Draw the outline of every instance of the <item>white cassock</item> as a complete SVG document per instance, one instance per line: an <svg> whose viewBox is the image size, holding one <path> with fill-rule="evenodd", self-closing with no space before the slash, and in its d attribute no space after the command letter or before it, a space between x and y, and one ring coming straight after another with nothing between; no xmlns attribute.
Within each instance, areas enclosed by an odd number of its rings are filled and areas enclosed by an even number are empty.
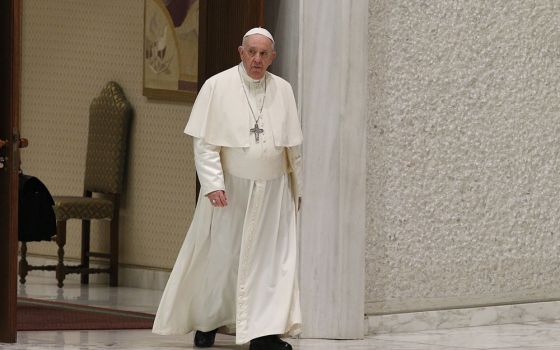
<svg viewBox="0 0 560 350"><path fill-rule="evenodd" d="M194 217L162 297L152 331L159 334L185 334L195 330L208 331L224 326L236 332L236 344L243 344L257 337L273 334L295 335L301 333L301 317L297 277L296 214L301 156L299 146L303 140L292 89L288 82L268 72L259 82L250 78L241 64L209 78L202 88L193 107L185 132L194 137L195 162L201 185L201 190ZM205 195L216 190L225 190L228 201L227 207L214 208ZM259 143L249 130L253 128L262 106L262 115L257 125L265 131L259 135ZM250 111L249 102L255 114Z"/></svg>

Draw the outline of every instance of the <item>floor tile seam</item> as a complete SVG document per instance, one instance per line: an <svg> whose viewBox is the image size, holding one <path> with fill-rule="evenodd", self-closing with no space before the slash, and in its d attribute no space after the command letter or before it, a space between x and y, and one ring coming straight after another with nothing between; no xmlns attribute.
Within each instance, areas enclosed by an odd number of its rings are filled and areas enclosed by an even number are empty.
<svg viewBox="0 0 560 350"><path fill-rule="evenodd" d="M385 339L381 338L377 339L369 337L366 339L370 339L379 340L397 343L417 344L418 345L432 346L445 347L452 349L463 350L490 350L486 348L474 347L457 346L445 344L436 344L431 342L415 341L410 340L392 339ZM408 333L411 334L415 334L413 333Z"/></svg>
<svg viewBox="0 0 560 350"><path fill-rule="evenodd" d="M520 326L526 326L534 328L538 328L539 325L532 324L528 323L518 322L508 322L510 323L488 324L484 325L466 326L462 327L444 328L437 329L425 330L414 332L409 332L408 334L413 334L417 333L426 334L433 334L442 331L448 331L465 329L476 328L480 328L499 327L515 325ZM405 334L407 333L397 333L399 334ZM526 321L529 322L535 322L533 321ZM539 322L541 321L536 321Z"/></svg>

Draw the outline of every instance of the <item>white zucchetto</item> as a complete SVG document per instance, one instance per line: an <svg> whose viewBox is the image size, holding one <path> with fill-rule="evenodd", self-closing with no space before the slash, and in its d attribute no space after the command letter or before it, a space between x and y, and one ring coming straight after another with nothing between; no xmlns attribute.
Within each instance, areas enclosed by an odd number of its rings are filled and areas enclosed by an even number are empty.
<svg viewBox="0 0 560 350"><path fill-rule="evenodd" d="M264 36L268 38L274 43L274 40L271 34L268 30L265 29L260 27L256 27L251 29L244 35L243 39L248 36L256 34L259 34Z"/></svg>

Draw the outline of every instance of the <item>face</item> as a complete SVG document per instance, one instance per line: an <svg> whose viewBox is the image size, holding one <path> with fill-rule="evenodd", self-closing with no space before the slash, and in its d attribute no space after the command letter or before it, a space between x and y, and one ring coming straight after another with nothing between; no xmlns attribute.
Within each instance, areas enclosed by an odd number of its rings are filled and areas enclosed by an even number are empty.
<svg viewBox="0 0 560 350"><path fill-rule="evenodd" d="M273 48L271 40L264 36L259 34L255 34L246 37L244 44L238 48L244 67L249 76L254 79L260 79L264 76L267 69L276 57L276 53Z"/></svg>

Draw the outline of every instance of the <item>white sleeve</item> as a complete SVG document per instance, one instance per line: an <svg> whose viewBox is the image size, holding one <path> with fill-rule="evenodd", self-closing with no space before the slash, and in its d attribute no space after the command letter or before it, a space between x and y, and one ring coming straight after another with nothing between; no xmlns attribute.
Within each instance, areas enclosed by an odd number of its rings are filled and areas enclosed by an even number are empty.
<svg viewBox="0 0 560 350"><path fill-rule="evenodd" d="M218 190L225 190L223 172L220 157L220 153L221 147L212 145L207 143L202 139L198 138L193 138L194 156L196 169L201 186L201 190L200 194L205 196L211 192Z"/></svg>

